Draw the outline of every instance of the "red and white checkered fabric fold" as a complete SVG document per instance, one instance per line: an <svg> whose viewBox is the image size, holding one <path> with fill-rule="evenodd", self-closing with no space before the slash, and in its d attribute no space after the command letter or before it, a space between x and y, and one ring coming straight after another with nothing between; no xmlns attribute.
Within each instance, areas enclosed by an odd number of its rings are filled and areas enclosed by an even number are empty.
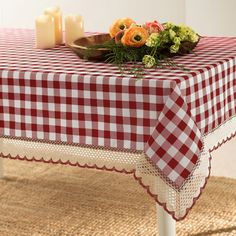
<svg viewBox="0 0 236 236"><path fill-rule="evenodd" d="M169 182L177 189L183 186L184 182L190 175L197 163L203 145L202 138L206 133L216 128L228 119L236 115L236 38L216 37L210 37L202 38L196 50L196 54L191 54L175 58L175 62L182 64L190 70L182 70L178 68L147 69L145 79L137 81L129 75L121 75L117 67L103 63L97 63L81 60L69 49L64 46L49 50L38 50L34 48L33 32L28 30L0 29L0 136L7 136L64 142L70 144L75 143L122 149L143 150L164 177Z"/></svg>
<svg viewBox="0 0 236 236"><path fill-rule="evenodd" d="M165 103L165 105L159 117L154 131L147 142L145 148L145 152L152 162L158 167L162 174L169 179L171 184L181 187L184 182L188 177L194 168L198 160L198 157L202 148L201 133L193 119L191 118L191 114L189 108L181 94L179 87L174 82L173 85L172 91Z"/></svg>

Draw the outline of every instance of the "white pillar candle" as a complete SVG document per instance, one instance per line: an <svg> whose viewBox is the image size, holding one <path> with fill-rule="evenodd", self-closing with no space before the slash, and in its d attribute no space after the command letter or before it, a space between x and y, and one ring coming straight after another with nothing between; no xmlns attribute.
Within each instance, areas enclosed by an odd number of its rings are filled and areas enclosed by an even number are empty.
<svg viewBox="0 0 236 236"><path fill-rule="evenodd" d="M51 16L47 15L42 15L37 18L36 19L35 23L36 41L36 47L40 49L46 49L55 47L55 29L54 20Z"/></svg>
<svg viewBox="0 0 236 236"><path fill-rule="evenodd" d="M69 45L77 39L83 37L84 37L84 25L82 17L79 15L67 15L65 19L65 41L67 45Z"/></svg>
<svg viewBox="0 0 236 236"><path fill-rule="evenodd" d="M54 18L55 30L55 36L56 44L59 45L62 43L62 15L61 11L59 7L50 7L52 8L47 8L44 12L44 14L51 16Z"/></svg>

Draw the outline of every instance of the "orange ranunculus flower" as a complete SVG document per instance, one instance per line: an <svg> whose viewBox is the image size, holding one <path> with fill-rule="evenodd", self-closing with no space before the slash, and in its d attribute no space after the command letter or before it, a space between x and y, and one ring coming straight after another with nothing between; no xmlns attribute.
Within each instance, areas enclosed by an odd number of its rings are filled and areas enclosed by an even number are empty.
<svg viewBox="0 0 236 236"><path fill-rule="evenodd" d="M127 29L133 24L135 24L135 21L129 18L122 18L117 20L111 25L111 26L109 30L110 35L113 39L119 31Z"/></svg>
<svg viewBox="0 0 236 236"><path fill-rule="evenodd" d="M148 32L145 28L138 26L133 26L126 30L125 31L124 35L121 40L122 44L126 46L139 47L143 46L146 42L149 36Z"/></svg>

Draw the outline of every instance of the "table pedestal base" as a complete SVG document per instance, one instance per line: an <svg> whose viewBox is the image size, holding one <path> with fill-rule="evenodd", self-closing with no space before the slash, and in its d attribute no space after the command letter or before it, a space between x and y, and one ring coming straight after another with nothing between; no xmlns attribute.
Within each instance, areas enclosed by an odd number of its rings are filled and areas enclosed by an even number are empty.
<svg viewBox="0 0 236 236"><path fill-rule="evenodd" d="M162 207L157 204L156 203L157 212L157 216L158 228L159 236L175 236L176 234L176 222Z"/></svg>

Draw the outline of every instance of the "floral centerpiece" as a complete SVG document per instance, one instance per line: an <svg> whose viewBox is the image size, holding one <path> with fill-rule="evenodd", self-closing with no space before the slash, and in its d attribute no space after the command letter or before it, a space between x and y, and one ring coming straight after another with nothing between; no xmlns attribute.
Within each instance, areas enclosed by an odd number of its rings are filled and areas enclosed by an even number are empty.
<svg viewBox="0 0 236 236"><path fill-rule="evenodd" d="M146 23L142 25L137 24L133 19L127 18L122 18L115 21L110 27L109 32L111 40L108 40L100 44L93 45L88 48L88 56L93 50L102 49L106 49L105 61L111 63L121 66L124 66L126 62L133 63L135 68L135 69L140 68L140 63L136 63L141 61L145 68L151 68L156 66L171 65L166 62L171 62L170 58L175 55L180 55L192 52L192 51L196 46L200 39L200 36L189 27L184 25L178 25L171 23L166 23L162 24L156 21Z"/></svg>

